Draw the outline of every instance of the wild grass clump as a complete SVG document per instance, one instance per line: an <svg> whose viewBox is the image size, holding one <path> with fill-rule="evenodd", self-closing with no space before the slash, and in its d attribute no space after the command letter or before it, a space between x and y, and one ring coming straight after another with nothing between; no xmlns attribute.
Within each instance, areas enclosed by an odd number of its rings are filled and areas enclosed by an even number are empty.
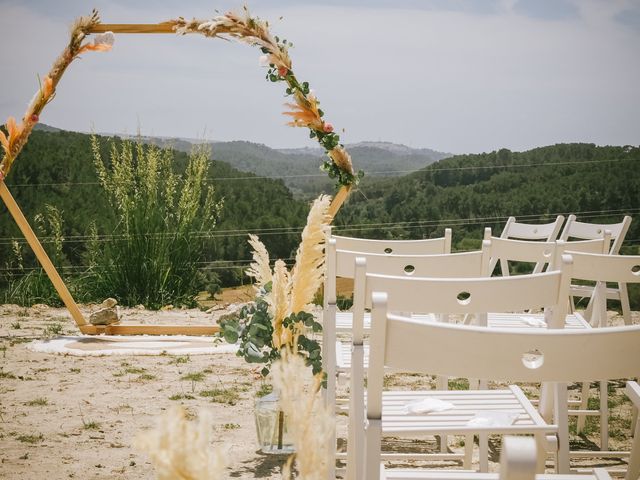
<svg viewBox="0 0 640 480"><path fill-rule="evenodd" d="M214 229L222 204L214 200L214 190L208 179L209 150L202 146L196 147L190 154L184 173L178 173L179 167L174 165L174 151L127 140L117 141L112 139L109 160L103 160L99 138L92 136L92 146L95 165L101 185L117 218L117 222L109 232L101 232L94 227L91 232L87 250L89 269L88 281L94 298L116 297L122 305L132 306L139 304L156 309L168 304L194 306L196 293L203 288L203 280L196 267L203 256L203 238ZM105 233L110 237L100 237Z"/></svg>
<svg viewBox="0 0 640 480"><path fill-rule="evenodd" d="M12 241L12 256L7 259L0 274L0 289L2 293L4 303L12 303L24 306L30 306L37 303L42 303L53 306L62 306L62 302L59 296L48 277L31 252L27 250L28 255L25 259L24 244ZM45 204L44 211L34 215L34 229L53 264L60 270L60 267L66 266L68 262L63 252L63 229L64 223L61 211L52 205Z"/></svg>

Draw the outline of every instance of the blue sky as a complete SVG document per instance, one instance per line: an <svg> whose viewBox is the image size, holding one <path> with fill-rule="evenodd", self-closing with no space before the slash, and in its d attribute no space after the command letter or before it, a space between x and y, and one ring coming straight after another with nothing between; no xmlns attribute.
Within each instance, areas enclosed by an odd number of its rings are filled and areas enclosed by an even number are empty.
<svg viewBox="0 0 640 480"><path fill-rule="evenodd" d="M345 143L381 140L457 153L489 151L504 147L517 151L560 142L577 141L619 145L640 143L640 0L374 0L370 1L258 0L247 3L253 12L271 21L273 32L294 42L291 54L295 73L314 88L329 121L342 131ZM71 130L133 133L140 126L144 134L228 140L244 139L278 147L313 146L304 131L285 127L283 89L264 80L264 70L258 64L259 51L248 46L197 37L118 35L112 52L88 54L72 64L59 86L57 96L41 116L43 122ZM220 2L159 0L154 1L0 0L0 122L10 115L20 117L39 82L67 41L68 26L76 16L88 14L94 5L105 23L151 23L181 16L210 18L216 9L224 11L242 7L239 1Z"/></svg>

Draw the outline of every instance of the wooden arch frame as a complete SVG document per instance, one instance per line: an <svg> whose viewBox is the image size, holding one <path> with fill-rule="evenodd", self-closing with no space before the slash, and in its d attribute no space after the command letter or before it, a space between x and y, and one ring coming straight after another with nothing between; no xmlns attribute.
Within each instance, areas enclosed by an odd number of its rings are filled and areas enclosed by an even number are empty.
<svg viewBox="0 0 640 480"><path fill-rule="evenodd" d="M24 146L43 109L52 98L57 84L69 64L80 54L89 51L103 51L111 49L111 45L97 42L81 44L88 34L137 34L200 33L210 37L227 37L258 46L265 55L273 73L272 81L284 81L288 85L287 94L294 96L293 112L284 112L294 120L288 125L307 127L325 149L329 158L324 164L331 176L339 178L341 185L330 206L329 215L333 218L358 180L352 167L350 157L342 145L338 144L339 137L333 133L333 127L323 119L323 113L317 106L319 102L309 90L307 83L301 84L292 72L286 43L269 35L268 23L250 16L246 7L243 16L230 12L208 21L186 21L182 18L155 24L102 24L95 9L91 16L78 19L72 27L70 43L54 64L48 76L44 77L39 89L28 108L22 123L18 126L12 117L7 122L8 136L0 131L0 138L5 154L0 165L0 196L5 204L82 334L141 335L211 335L219 331L218 325L146 325L140 324L96 326L88 323L5 183L5 179L13 162Z"/></svg>

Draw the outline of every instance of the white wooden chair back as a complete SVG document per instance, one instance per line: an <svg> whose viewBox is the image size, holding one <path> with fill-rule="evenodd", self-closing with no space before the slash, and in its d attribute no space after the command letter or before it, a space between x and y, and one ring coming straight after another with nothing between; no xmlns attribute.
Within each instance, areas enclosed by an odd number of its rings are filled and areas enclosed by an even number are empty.
<svg viewBox="0 0 640 480"><path fill-rule="evenodd" d="M323 319L323 368L327 375L327 385L325 391L325 397L328 404L333 405L335 399L336 363L336 348L337 287L336 283L337 277L355 278L354 264L356 256L363 256L371 262L368 270L381 273L409 274L416 269L422 272L429 271L439 275L447 275L447 264L450 272L462 275L480 275L490 259L487 250L462 254L450 254L452 229L446 228L444 237L421 240L375 240L336 236L331 235L331 229L327 228L325 232L326 240L325 244L326 266L324 286ZM361 340L363 335L363 317L353 333Z"/></svg>
<svg viewBox="0 0 640 480"><path fill-rule="evenodd" d="M616 224L599 224L582 222L576 221L576 216L572 214L569 217L559 239L567 242L571 239L580 239L584 240L601 238L606 231L610 232L612 243L608 253L613 254L618 254L623 243L632 219L630 216L625 216L621 222Z"/></svg>
<svg viewBox="0 0 640 480"><path fill-rule="evenodd" d="M534 263L541 268L535 268L533 273L540 273L546 264L553 264L555 258L562 254L568 247L563 244L559 244L554 241L529 241L492 237L490 237L491 245L491 255L492 259L490 265L495 264L498 259L501 263L502 276L506 276L510 275L508 264L511 261ZM571 250L590 253L602 253L608 249L609 240L606 236L596 239L583 241L571 242Z"/></svg>
<svg viewBox="0 0 640 480"><path fill-rule="evenodd" d="M595 326L605 326L607 321L606 305L607 295L607 287L606 282L616 282L620 285L625 285L629 283L640 283L640 256L599 254L580 252L573 252L572 248L575 242L559 242L566 252L571 254L574 261L572 277L576 279L596 282L592 300L590 304L590 323Z"/></svg>
<svg viewBox="0 0 640 480"><path fill-rule="evenodd" d="M445 279L439 278L402 277L371 273L365 273L363 296L365 300L363 308L371 307L371 292L382 291L389 293L389 307L391 311L429 312L447 314L469 314L522 311L531 308L553 307L558 304L563 305L561 294L567 297L571 272L570 258L567 257L559 270L543 273L508 277L450 278ZM563 325L566 308L553 308L553 318L550 325Z"/></svg>
<svg viewBox="0 0 640 480"><path fill-rule="evenodd" d="M591 239L601 237L604 232L608 232L611 238L611 245L608 251L609 254L614 255L618 254L626 236L632 219L630 216L625 216L621 222L614 224L600 224L581 222L577 221L575 215L570 215L560 237L561 240L566 241L573 239ZM606 298L620 301L625 324L631 324L631 313L626 283L618 283L617 287L606 288L606 286L596 286L600 293L604 290ZM591 297L586 309L586 317L590 317L595 307L595 297L596 289L579 285L572 285L572 301L574 297ZM604 305L599 308L606 310L606 299Z"/></svg>
<svg viewBox="0 0 640 480"><path fill-rule="evenodd" d="M506 330L435 322L417 322L409 318L390 314L388 301L394 293L376 291L372 295L372 326L371 349L367 385L364 478L376 480L379 474L383 379L385 366L401 370L464 377L506 379L513 382L555 382L562 384L570 381L627 378L636 374L640 360L640 326L579 330L557 329ZM566 409L566 389L561 389L563 393L556 396L556 409ZM419 297L423 290L420 286L415 293ZM433 283L425 279L425 285Z"/></svg>
<svg viewBox="0 0 640 480"><path fill-rule="evenodd" d="M369 239L332 235L336 242L336 248L342 250L356 251L366 253L374 253L392 255L416 255L439 254L446 254L451 252L452 229L446 228L443 237L428 239L406 240L391 240Z"/></svg>
<svg viewBox="0 0 640 480"><path fill-rule="evenodd" d="M364 254L376 254L388 256L403 255L426 255L449 254L451 250L451 241L452 233L451 229L447 228L443 237L433 239L411 240L377 240L331 235L331 227L325 230L326 241L325 243L326 265L324 288L324 305L325 309L331 304L335 304L337 300L336 285L336 277L340 276L353 279L352 275L337 272L338 265L343 266L343 261L338 262L336 255L337 250L363 253ZM346 267L350 268L354 265L351 260Z"/></svg>
<svg viewBox="0 0 640 480"><path fill-rule="evenodd" d="M564 215L558 215L553 222L541 224L530 224L517 222L514 216L509 217L501 234L501 238L509 238L525 240L535 240L552 241L556 240L565 219Z"/></svg>
<svg viewBox="0 0 640 480"><path fill-rule="evenodd" d="M565 217L559 214L553 222L541 224L530 224L517 222L514 216L509 217L499 238L506 239L517 239L527 241L540 241L551 242L556 241ZM546 263L537 263L531 273L541 273ZM501 268L504 275L508 274L508 263L500 258ZM490 264L490 270L492 273L500 257L495 257ZM485 239L491 235L490 229L485 229Z"/></svg>

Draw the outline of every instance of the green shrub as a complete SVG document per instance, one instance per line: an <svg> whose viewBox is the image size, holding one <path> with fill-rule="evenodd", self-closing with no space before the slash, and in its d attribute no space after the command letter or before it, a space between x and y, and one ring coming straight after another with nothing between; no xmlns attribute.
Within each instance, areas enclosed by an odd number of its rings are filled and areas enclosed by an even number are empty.
<svg viewBox="0 0 640 480"><path fill-rule="evenodd" d="M174 165L173 151L126 140L119 142L112 140L109 162L102 159L98 137L93 136L92 141L94 161L101 184L118 219L117 225L109 232L111 241L105 241L94 226L86 253L90 267L87 282L94 298L116 297L121 304L130 306L141 304L156 309L168 304L194 306L197 293L202 289L202 276L197 274L198 263L203 259L203 240L215 227L221 207L214 199L214 190L208 179L209 151L202 147L193 149L183 174L175 173L180 169Z"/></svg>

